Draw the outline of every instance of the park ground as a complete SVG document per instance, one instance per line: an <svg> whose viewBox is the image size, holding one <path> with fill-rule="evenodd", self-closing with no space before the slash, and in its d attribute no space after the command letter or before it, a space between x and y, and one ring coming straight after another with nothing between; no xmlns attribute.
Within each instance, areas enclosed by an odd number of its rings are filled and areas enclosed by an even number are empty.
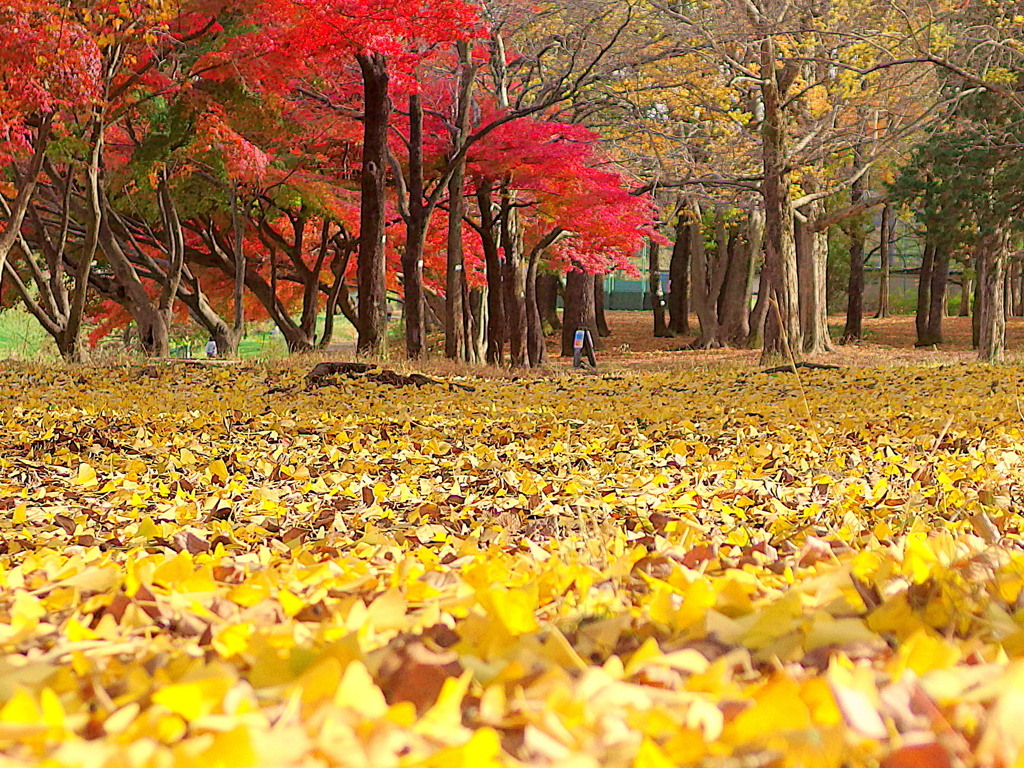
<svg viewBox="0 0 1024 768"><path fill-rule="evenodd" d="M541 375L521 376L432 366L437 383L400 388L366 375L308 387L309 359L206 365L179 361L70 366L32 359L0 365L0 766L347 766L373 768L519 766L662 768L669 766L1014 766L1024 753L1024 515L1024 427L1018 367L973 365L958 319L950 320L952 349L913 350L905 318L867 322L868 342L829 357L840 369L761 374L754 352L680 352L643 346L642 315L611 318L614 335L595 375L556 363Z"/></svg>

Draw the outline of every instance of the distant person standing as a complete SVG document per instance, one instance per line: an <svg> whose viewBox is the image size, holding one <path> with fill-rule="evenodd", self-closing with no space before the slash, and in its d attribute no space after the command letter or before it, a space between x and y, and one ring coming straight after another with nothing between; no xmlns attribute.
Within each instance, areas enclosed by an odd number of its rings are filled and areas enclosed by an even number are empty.
<svg viewBox="0 0 1024 768"><path fill-rule="evenodd" d="M216 358L218 353L217 345L215 341L211 339L206 345L205 350L206 356L209 358Z"/></svg>

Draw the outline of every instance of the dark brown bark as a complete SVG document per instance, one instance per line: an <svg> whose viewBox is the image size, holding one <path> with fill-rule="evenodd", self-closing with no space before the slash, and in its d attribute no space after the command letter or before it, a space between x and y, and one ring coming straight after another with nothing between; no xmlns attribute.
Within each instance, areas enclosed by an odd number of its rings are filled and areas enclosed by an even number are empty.
<svg viewBox="0 0 1024 768"><path fill-rule="evenodd" d="M669 330L676 335L688 334L690 330L689 316L690 240L687 213L685 208L680 210L677 221L670 265L670 291L668 304L669 316Z"/></svg>
<svg viewBox="0 0 1024 768"><path fill-rule="evenodd" d="M561 286L561 281L557 275L545 272L540 272L537 277L537 303L542 325L546 332L560 330L562 326L561 320L558 315L557 302Z"/></svg>
<svg viewBox="0 0 1024 768"><path fill-rule="evenodd" d="M935 250L934 262L932 268L930 292L930 303L927 333L927 339L929 344L941 344L943 340L942 327L943 318L945 314L950 255L947 246L937 246Z"/></svg>
<svg viewBox="0 0 1024 768"><path fill-rule="evenodd" d="M723 342L732 346L738 346L745 343L749 335L749 296L750 286L748 280L750 274L751 250L749 240L742 236L738 230L734 230L730 235L728 250L729 260L725 279L719 299L719 321L721 328L720 336Z"/></svg>
<svg viewBox="0 0 1024 768"><path fill-rule="evenodd" d="M428 213L424 206L423 137L423 115L421 97L417 92L409 95L410 128L409 159L408 204L406 227L406 242L402 257L406 352L410 360L422 359L426 351L425 341L426 337L424 310L423 273L423 259Z"/></svg>
<svg viewBox="0 0 1024 768"><path fill-rule="evenodd" d="M509 361L512 368L527 368L528 361L525 289L527 265L522 252L522 237L517 210L514 205L513 193L506 187L502 192L501 235L502 248L505 258L502 281L505 292L503 299L509 345Z"/></svg>
<svg viewBox="0 0 1024 768"><path fill-rule="evenodd" d="M495 230L492 199L493 183L489 180L485 180L480 183L476 194L481 223L480 233L485 260L485 271L488 288L487 300L488 304L487 345L486 360L493 365L501 365L504 358L504 347L506 335L506 317L504 307L505 290L503 284L502 266L498 246L498 234Z"/></svg>
<svg viewBox="0 0 1024 768"><path fill-rule="evenodd" d="M845 327L841 339L842 344L860 342L863 338L864 264L864 247L865 241L864 228L859 217L853 217L847 231L850 240L849 261L849 274L847 290L847 306ZM851 186L850 197L851 207L861 202L864 196L864 176L863 174ZM863 163L863 151L859 146L855 148L854 161L854 173L858 172Z"/></svg>
<svg viewBox="0 0 1024 768"><path fill-rule="evenodd" d="M380 54L361 53L356 56L362 75L364 96L363 145L360 208L360 242L357 268L358 282L358 310L359 320L357 350L361 354L378 355L383 352L387 329L385 241L386 208L385 185L387 154L387 133L391 106L388 93L389 79L386 57Z"/></svg>
<svg viewBox="0 0 1024 768"><path fill-rule="evenodd" d="M660 244L653 240L648 243L649 292L651 299L653 318L653 332L655 337L668 337L672 335L669 330L666 321L665 302L663 297L661 283Z"/></svg>
<svg viewBox="0 0 1024 768"><path fill-rule="evenodd" d="M875 315L876 318L884 318L890 316L889 299L890 256L891 228L891 204L887 203L883 208L881 220L879 249L880 259L879 290L878 308Z"/></svg>
<svg viewBox="0 0 1024 768"><path fill-rule="evenodd" d="M565 299L561 340L561 356L572 357L574 353L573 343L576 330L583 328L590 330L595 346L599 347L599 338L594 303L593 275L579 269L570 269L566 276Z"/></svg>
<svg viewBox="0 0 1024 768"><path fill-rule="evenodd" d="M931 289L933 268L935 259L935 245L931 242L927 242L924 247L918 281L917 298L915 318L915 327L917 339L916 346L929 346L935 343L929 340L928 333L928 322L931 303Z"/></svg>
<svg viewBox="0 0 1024 768"><path fill-rule="evenodd" d="M598 330L598 335L602 338L610 337L612 333L608 324L605 309L604 275L596 275L594 281L594 295L595 319Z"/></svg>

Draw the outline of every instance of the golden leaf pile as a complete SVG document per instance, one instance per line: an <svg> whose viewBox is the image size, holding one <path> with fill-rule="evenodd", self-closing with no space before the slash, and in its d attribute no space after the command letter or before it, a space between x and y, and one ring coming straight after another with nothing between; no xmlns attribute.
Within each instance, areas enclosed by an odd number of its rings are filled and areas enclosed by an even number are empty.
<svg viewBox="0 0 1024 768"><path fill-rule="evenodd" d="M848 766L1020 766L1024 738L1024 548L1021 544L1023 428L1016 369L963 367L815 372L798 379L735 369L575 378L474 381L474 393L349 381L307 393L295 368L159 367L147 378L137 369L8 367L0 375L0 765L116 767L389 766Z"/></svg>

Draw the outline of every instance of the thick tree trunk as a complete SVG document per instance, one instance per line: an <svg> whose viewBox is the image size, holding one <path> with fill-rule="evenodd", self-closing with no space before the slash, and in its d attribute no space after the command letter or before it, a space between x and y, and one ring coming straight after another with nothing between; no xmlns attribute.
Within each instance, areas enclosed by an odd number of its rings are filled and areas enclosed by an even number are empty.
<svg viewBox="0 0 1024 768"><path fill-rule="evenodd" d="M983 237L978 272L978 288L977 292L979 297L977 313L979 320L978 359L983 362L1000 362L1004 359L1005 341L1005 323L1004 300L1005 296L1004 277L1007 243L1007 235L1003 230L998 231Z"/></svg>
<svg viewBox="0 0 1024 768"><path fill-rule="evenodd" d="M668 337L672 335L669 331L666 321L665 302L663 298L661 285L660 244L652 239L648 244L649 293L651 300L653 316L653 332L655 337Z"/></svg>
<svg viewBox="0 0 1024 768"><path fill-rule="evenodd" d="M612 335L605 312L605 304L604 275L596 275L594 281L594 296L595 318L600 338L606 338Z"/></svg>
<svg viewBox="0 0 1024 768"><path fill-rule="evenodd" d="M723 342L732 346L739 346L745 343L749 335L749 306L751 271L750 267L752 262L750 240L752 233L752 226L748 220L747 237L742 237L738 231L734 231L730 237L728 251L729 258L728 267L719 300L719 320L721 328L721 338Z"/></svg>
<svg viewBox="0 0 1024 768"><path fill-rule="evenodd" d="M689 232L688 213L684 207L679 213L676 225L675 235L670 264L670 290L668 306L669 314L669 330L676 335L689 334L689 286L691 241Z"/></svg>
<svg viewBox="0 0 1024 768"><path fill-rule="evenodd" d="M388 94L389 80L386 57L380 54L362 53L356 56L362 73L364 97L364 125L360 209L360 241L357 267L359 320L357 352L367 355L378 355L383 352L387 329L385 240L386 208L385 188L387 153L387 133L391 106Z"/></svg>
<svg viewBox="0 0 1024 768"><path fill-rule="evenodd" d="M808 354L822 354L833 350L828 330L826 271L827 273L828 243L827 232L816 230L811 224L797 221L795 236L800 294L801 329L803 337L803 353ZM806 214L809 222L814 222L824 214L824 206L819 200L808 205Z"/></svg>
<svg viewBox="0 0 1024 768"><path fill-rule="evenodd" d="M935 256L935 245L929 241L924 246L921 265L919 273L915 319L915 326L917 339L916 346L929 346L935 343L929 340L928 333L928 323L931 304L931 289Z"/></svg>
<svg viewBox="0 0 1024 768"><path fill-rule="evenodd" d="M878 307L875 318L885 318L890 316L889 297L891 222L891 205L887 203L883 208L881 221L879 249L880 259L879 290Z"/></svg>
<svg viewBox="0 0 1024 768"><path fill-rule="evenodd" d="M576 331L582 328L589 329L593 338L595 347L599 347L599 339L594 302L594 291L593 282L596 276L572 267L566 276L565 299L562 331L561 336L561 356L572 357L574 353L573 342Z"/></svg>
<svg viewBox="0 0 1024 768"><path fill-rule="evenodd" d="M558 297L561 287L561 282L557 275L545 272L540 272L537 277L537 303L542 325L547 334L561 329L562 324L558 315L557 304Z"/></svg>
<svg viewBox="0 0 1024 768"><path fill-rule="evenodd" d="M799 355L803 347L800 325L792 201L790 187L790 165L786 150L786 119L783 102L787 88L780 88L780 79L790 80L787 74L777 70L774 37L767 35L761 40L761 92L764 110L762 133L763 180L761 188L765 206L765 267L762 273L762 290L767 290L770 307L767 312L763 337L762 363Z"/></svg>
<svg viewBox="0 0 1024 768"><path fill-rule="evenodd" d="M930 291L930 303L927 330L927 340L929 344L939 344L943 343L942 323L945 312L947 287L949 268L949 249L945 246L936 246L932 268Z"/></svg>

